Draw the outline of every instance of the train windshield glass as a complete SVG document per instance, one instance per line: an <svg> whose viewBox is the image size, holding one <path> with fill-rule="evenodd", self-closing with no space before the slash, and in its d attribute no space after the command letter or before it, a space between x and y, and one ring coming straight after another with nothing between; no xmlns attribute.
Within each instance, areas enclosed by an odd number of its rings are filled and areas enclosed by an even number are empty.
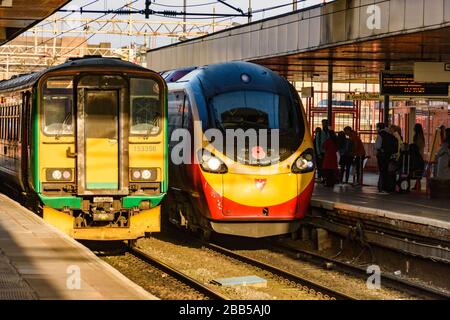
<svg viewBox="0 0 450 320"><path fill-rule="evenodd" d="M297 119L297 112L290 105L285 97L270 92L256 91L237 91L235 92L230 92L218 95L213 98L211 104L216 127L222 130L231 129L245 129L243 130L253 129L257 130L262 129L279 129L281 134L294 132L298 131L295 119Z"/></svg>
<svg viewBox="0 0 450 320"><path fill-rule="evenodd" d="M133 78L130 83L131 87L131 135L141 135L150 136L159 134L161 130L161 122L162 110L159 91L160 92L159 84L155 81L150 79L143 79Z"/></svg>
<svg viewBox="0 0 450 320"><path fill-rule="evenodd" d="M71 135L74 133L73 118L73 80L70 78L50 78L46 83L44 87L43 100L43 115L44 113L43 127L44 133L48 135Z"/></svg>

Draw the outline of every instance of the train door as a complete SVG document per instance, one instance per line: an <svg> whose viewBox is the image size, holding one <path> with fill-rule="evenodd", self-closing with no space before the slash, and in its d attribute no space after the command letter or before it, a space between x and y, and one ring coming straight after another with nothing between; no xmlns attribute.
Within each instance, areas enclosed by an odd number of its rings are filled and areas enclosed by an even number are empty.
<svg viewBox="0 0 450 320"><path fill-rule="evenodd" d="M126 185L127 165L124 156L128 147L124 145L124 134L129 131L123 128L125 122L120 115L126 114L124 110L125 81L121 78L112 76L86 76L78 83L78 114L77 129L78 145L79 193L116 194L126 192Z"/></svg>
<svg viewBox="0 0 450 320"><path fill-rule="evenodd" d="M84 98L85 102L85 162L86 188L89 190L102 189L117 190L119 187L119 168L118 164L119 154L118 144L119 134L119 111L118 90L86 90Z"/></svg>
<svg viewBox="0 0 450 320"><path fill-rule="evenodd" d="M20 159L21 167L20 171L21 175L20 179L22 190L28 191L29 187L28 182L28 172L30 157L30 153L29 136L28 131L31 130L31 126L29 124L29 120L31 113L31 94L29 91L22 93L22 104L20 120L20 138L21 154Z"/></svg>

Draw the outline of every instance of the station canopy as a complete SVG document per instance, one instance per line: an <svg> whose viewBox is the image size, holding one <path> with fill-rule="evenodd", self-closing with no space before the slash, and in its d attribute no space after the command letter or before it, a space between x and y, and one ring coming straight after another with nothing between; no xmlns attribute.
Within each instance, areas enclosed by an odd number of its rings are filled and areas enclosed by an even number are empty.
<svg viewBox="0 0 450 320"><path fill-rule="evenodd" d="M329 3L239 26L202 37L156 49L150 50L147 57L147 65L151 68L160 71L195 65L203 65L227 61L240 60L253 62L266 66L293 81L327 81L329 66L333 66L334 82L361 82L378 83L380 71L385 69L388 64L392 70L413 70L415 62L450 62L450 0L337 0Z"/></svg>
<svg viewBox="0 0 450 320"><path fill-rule="evenodd" d="M60 8L70 2L70 0L37 0L33 1L27 0L0 0L0 45L2 45L13 39L19 35L51 15Z"/></svg>

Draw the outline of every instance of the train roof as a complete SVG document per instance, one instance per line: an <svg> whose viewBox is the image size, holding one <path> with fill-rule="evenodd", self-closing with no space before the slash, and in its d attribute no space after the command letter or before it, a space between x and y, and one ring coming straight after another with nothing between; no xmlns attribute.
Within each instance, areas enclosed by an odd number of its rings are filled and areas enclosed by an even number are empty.
<svg viewBox="0 0 450 320"><path fill-rule="evenodd" d="M130 62L114 58L94 57L85 57L83 58L73 58L60 65L56 66L37 72L17 76L7 80L0 81L0 91L7 91L11 89L18 89L28 87L34 85L40 78L46 74L54 71L75 69L80 68L86 69L90 67L95 67L99 66L123 68L130 68L143 71L150 71L150 70Z"/></svg>
<svg viewBox="0 0 450 320"><path fill-rule="evenodd" d="M209 65L198 68L189 73L175 83L184 83L192 81L195 79L201 82L205 95L211 97L218 93L237 91L244 89L253 90L272 91L278 93L283 92L289 95L289 87L287 84L287 80L273 71L263 66L247 62L236 61Z"/></svg>

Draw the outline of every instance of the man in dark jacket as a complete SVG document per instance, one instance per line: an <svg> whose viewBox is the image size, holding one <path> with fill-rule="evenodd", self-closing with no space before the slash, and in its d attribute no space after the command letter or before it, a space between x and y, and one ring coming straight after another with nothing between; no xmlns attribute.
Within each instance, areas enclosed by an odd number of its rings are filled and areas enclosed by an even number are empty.
<svg viewBox="0 0 450 320"><path fill-rule="evenodd" d="M375 147L377 154L378 165L380 174L378 186L379 192L381 194L387 194L391 193L395 191L395 176L396 178L395 170L396 164L395 160L395 156L398 151L398 142L396 138L388 131L384 123L378 123L377 128L378 134L376 142Z"/></svg>
<svg viewBox="0 0 450 320"><path fill-rule="evenodd" d="M317 169L319 179L322 180L323 176L322 175L322 164L324 157L325 152L323 146L325 142L330 136L329 130L328 123L327 119L323 119L325 120L322 120L322 129L320 128L316 128L314 140L314 144L316 153L318 170Z"/></svg>

